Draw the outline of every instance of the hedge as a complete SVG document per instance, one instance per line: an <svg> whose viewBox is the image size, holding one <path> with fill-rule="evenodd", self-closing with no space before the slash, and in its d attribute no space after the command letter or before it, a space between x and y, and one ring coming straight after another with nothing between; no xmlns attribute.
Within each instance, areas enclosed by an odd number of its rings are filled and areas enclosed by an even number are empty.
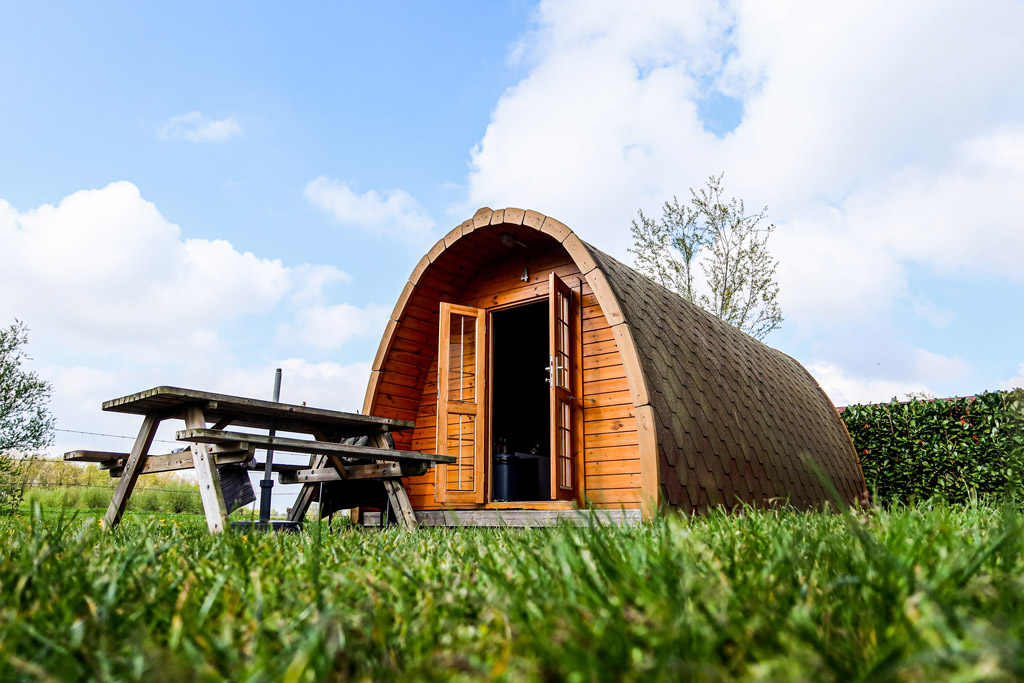
<svg viewBox="0 0 1024 683"><path fill-rule="evenodd" d="M849 406L841 413L860 459L868 488L877 503L908 502L937 496L954 503L964 502L975 496L984 498L1009 496L1019 501L1024 496L1024 389L1011 392L989 392L972 398L896 401L886 404Z"/></svg>

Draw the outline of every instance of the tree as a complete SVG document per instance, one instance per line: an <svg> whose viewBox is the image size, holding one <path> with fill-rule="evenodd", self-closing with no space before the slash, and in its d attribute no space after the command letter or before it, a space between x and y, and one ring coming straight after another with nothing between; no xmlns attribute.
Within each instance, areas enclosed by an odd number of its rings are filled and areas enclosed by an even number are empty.
<svg viewBox="0 0 1024 683"><path fill-rule="evenodd" d="M28 330L24 323L16 320L10 327L0 329L0 508L15 508L20 501L23 486L19 479L19 464L14 462L10 456L12 452L26 452L41 449L53 442L54 421L47 410L52 389L51 385L33 373L22 369L22 362L29 359L25 350L28 340Z"/></svg>
<svg viewBox="0 0 1024 683"><path fill-rule="evenodd" d="M761 226L767 215L767 206L755 214L747 215L743 201L735 198L723 199L723 174L709 177L706 185L697 191L690 189L691 198L689 204L681 204L676 197L664 204L662 220L658 223L638 211L639 221L632 221L633 246L628 249L635 257L635 265L639 271L721 319L759 340L781 325L783 318L777 299L779 288L774 276L778 263L767 250L767 242L775 225ZM704 279L702 284L696 270L698 262Z"/></svg>
<svg viewBox="0 0 1024 683"><path fill-rule="evenodd" d="M13 451L25 452L41 449L53 442L54 421L47 410L52 389L51 385L38 377L36 373L21 369L22 362L30 359L25 350L28 340L28 329L24 323L16 320L13 324L0 330L0 454L8 454Z"/></svg>

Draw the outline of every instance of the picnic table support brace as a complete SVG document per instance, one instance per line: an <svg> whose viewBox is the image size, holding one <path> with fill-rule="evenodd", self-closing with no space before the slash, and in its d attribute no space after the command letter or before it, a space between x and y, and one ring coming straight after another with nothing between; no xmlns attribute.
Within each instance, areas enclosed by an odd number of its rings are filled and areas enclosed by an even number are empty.
<svg viewBox="0 0 1024 683"><path fill-rule="evenodd" d="M417 528L418 522L413 507L404 486L400 480L390 479L384 479L383 484L392 508L397 516L399 525L405 528ZM312 500L317 484L307 483L303 487L289 515L289 521L301 521L305 515ZM370 436L370 445L379 448L392 448L383 432ZM327 467L329 463L327 456L311 456L310 467L314 469Z"/></svg>
<svg viewBox="0 0 1024 683"><path fill-rule="evenodd" d="M190 447L193 458L194 466L209 530L212 533L220 533L228 526L228 516L219 478L214 461L210 453L210 446L202 443L191 443ZM195 405L191 405L186 408L185 415L185 421L187 429L205 429L205 419L202 409Z"/></svg>
<svg viewBox="0 0 1024 683"><path fill-rule="evenodd" d="M313 499L314 493L317 489L315 484L304 484L295 502L290 510L288 521L294 522L298 522L303 520ZM322 455L311 455L309 465L311 469L325 468L328 464L328 460L326 456Z"/></svg>
<svg viewBox="0 0 1024 683"><path fill-rule="evenodd" d="M161 420L157 415L147 414L125 465L123 474L119 481L114 494L103 521L104 526L109 529L115 527L120 521L137 480L143 469L158 426Z"/></svg>
<svg viewBox="0 0 1024 683"><path fill-rule="evenodd" d="M383 483L391 506L398 518L398 524L402 527L412 529L418 527L418 522L404 486L400 480L390 479L383 480Z"/></svg>
<svg viewBox="0 0 1024 683"><path fill-rule="evenodd" d="M292 508L289 509L288 522L302 522L313 500L314 490L317 494L317 499L322 507L322 496L323 488L322 483L318 486L310 483L303 486ZM325 468L332 463L327 455L310 454L309 465L311 469ZM317 440L326 441L333 441L323 430L319 430L314 435ZM319 518L323 519L322 511Z"/></svg>
<svg viewBox="0 0 1024 683"><path fill-rule="evenodd" d="M398 518L399 526L406 528L413 529L418 526L416 516L401 479L384 479L383 484L387 493L390 504ZM392 447L383 432L370 436L370 445L379 448L387 448Z"/></svg>

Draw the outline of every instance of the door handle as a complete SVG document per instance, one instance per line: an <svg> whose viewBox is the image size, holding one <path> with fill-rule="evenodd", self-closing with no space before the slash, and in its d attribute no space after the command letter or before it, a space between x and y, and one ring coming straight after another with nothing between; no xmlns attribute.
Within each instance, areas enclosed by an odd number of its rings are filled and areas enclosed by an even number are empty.
<svg viewBox="0 0 1024 683"><path fill-rule="evenodd" d="M545 370L549 373L546 381L549 385L552 384L552 369L554 372L554 377L558 378L560 373L567 370L567 366L563 366L561 363L561 358L556 360L553 356L549 356L549 366L545 367Z"/></svg>

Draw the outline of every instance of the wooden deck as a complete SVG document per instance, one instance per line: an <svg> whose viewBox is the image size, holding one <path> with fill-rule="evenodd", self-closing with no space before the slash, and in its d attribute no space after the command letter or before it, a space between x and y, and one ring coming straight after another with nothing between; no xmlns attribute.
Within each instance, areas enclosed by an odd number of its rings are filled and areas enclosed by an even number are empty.
<svg viewBox="0 0 1024 683"><path fill-rule="evenodd" d="M504 510L417 510L416 516L419 526L481 527L504 527L527 528L548 527L566 523L576 526L588 526L593 516L599 524L629 525L642 523L641 509L612 509L524 510L506 509ZM363 522L364 526L379 526L380 512L364 512Z"/></svg>

